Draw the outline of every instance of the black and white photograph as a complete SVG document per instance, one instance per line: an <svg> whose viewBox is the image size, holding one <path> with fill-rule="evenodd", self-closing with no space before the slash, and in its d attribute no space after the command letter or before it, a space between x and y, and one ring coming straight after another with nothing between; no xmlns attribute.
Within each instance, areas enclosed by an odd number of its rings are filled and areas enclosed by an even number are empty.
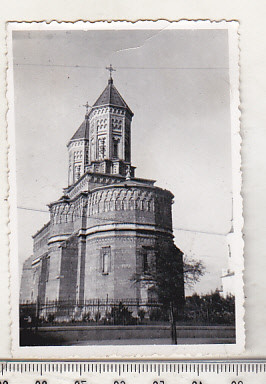
<svg viewBox="0 0 266 384"><path fill-rule="evenodd" d="M73 346L86 351L96 346L106 346L109 352L116 346L138 347L140 352L156 344L156 351L171 345L174 351L202 351L210 345L223 352L243 343L243 259L241 181L240 165L238 43L236 22L185 22L173 23L162 22L67 23L15 23L9 30L9 78L13 83L9 91L10 117L11 196L12 208L11 269L12 331L17 349L51 351L70 351Z"/></svg>

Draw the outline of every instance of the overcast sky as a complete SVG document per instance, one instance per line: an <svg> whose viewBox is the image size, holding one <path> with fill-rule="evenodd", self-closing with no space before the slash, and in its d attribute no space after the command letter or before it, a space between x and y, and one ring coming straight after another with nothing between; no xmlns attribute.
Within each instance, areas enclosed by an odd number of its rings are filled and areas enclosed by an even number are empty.
<svg viewBox="0 0 266 384"><path fill-rule="evenodd" d="M136 166L136 177L157 179L156 185L171 190L175 197L173 208L173 224L176 244L184 253L204 261L208 271L201 282L194 287L197 292L207 292L220 287L221 269L227 267L228 246L224 235L230 230L232 211L230 120L230 96L228 66L228 38L226 30L165 30L159 32L154 30L80 31L13 31L15 111L18 206L31 209L18 211L19 258L21 263L32 254L32 235L49 220L49 214L37 211L47 210L47 204L59 198L67 184L68 158L66 144L84 119L86 101L93 104L107 84L108 74L105 67L112 63L116 71L113 75L115 85L135 115L132 124L132 165Z"/></svg>

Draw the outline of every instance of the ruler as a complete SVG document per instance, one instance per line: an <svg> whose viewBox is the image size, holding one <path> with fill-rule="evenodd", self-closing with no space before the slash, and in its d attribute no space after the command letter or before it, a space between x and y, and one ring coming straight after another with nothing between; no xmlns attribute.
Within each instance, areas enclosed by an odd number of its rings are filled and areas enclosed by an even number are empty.
<svg viewBox="0 0 266 384"><path fill-rule="evenodd" d="M62 361L2 361L0 364L0 384L249 384L266 384L266 360L254 361L208 361L203 361L130 361Z"/></svg>

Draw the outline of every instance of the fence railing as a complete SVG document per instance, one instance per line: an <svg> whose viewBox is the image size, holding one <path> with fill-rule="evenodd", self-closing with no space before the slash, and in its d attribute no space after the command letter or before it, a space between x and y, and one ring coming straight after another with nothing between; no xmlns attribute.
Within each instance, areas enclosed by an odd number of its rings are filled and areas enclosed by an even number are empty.
<svg viewBox="0 0 266 384"><path fill-rule="evenodd" d="M24 302L20 303L20 313L21 325L26 324L30 321L47 322L58 322L81 321L92 324L111 324L109 325L122 324L126 325L133 324L137 324L149 319L154 321L163 320L162 304L154 300L141 300L127 299L119 300L97 299L92 299L79 302L71 301L67 300L39 302Z"/></svg>
<svg viewBox="0 0 266 384"><path fill-rule="evenodd" d="M20 303L20 322L21 326L45 323L80 322L90 325L123 325L146 324L156 322L169 322L169 310L160 303L154 299L147 300L125 299L105 299L92 299L79 302L67 300L63 300L47 301L43 303L39 301L33 302L24 302ZM235 302L233 296L224 298L214 292L213 294L200 297L195 295L186 299L185 307L180 306L180 312L178 312L178 320L186 323L197 324L227 324L231 325L235 324Z"/></svg>

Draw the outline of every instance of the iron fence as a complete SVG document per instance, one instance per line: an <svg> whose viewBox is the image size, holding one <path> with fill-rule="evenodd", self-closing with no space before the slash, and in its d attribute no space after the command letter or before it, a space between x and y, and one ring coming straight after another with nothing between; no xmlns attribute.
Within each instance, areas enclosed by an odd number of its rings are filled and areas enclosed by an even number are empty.
<svg viewBox="0 0 266 384"><path fill-rule="evenodd" d="M52 301L46 301L44 304L38 301L34 302L26 302L20 303L20 319L22 328L28 324L35 325L36 321L43 323L74 322L84 322L89 324L120 325L140 324L146 320L155 321L163 320L167 321L166 315L163 310L163 305L155 300L141 300L127 299L119 300L97 299L92 299L80 302L76 302L68 300Z"/></svg>

